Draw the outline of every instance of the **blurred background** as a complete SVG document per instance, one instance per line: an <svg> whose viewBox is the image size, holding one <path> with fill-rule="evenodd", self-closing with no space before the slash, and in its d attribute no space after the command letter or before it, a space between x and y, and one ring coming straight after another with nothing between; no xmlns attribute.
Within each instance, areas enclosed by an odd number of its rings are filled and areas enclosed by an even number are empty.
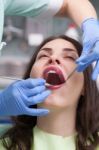
<svg viewBox="0 0 99 150"><path fill-rule="evenodd" d="M3 41L7 43L7 44L3 49L1 53L0 62L0 75L7 76L9 76L21 78L25 71L25 69L30 58L36 48L45 38L50 36L52 35L56 35L65 34L70 36L80 41L81 41L81 32L71 20L64 18L55 18L48 20L40 20L29 18L21 17L17 17L7 16L5 17L4 32L3 37ZM10 119L7 117L0 117L0 127L1 125L0 131L0 135L3 131L3 130L7 128L10 124ZM0 88L2 89L6 87L13 81L1 79L0 80ZM91 1L96 9L98 15L99 17L99 1L97 0L91 0Z"/></svg>

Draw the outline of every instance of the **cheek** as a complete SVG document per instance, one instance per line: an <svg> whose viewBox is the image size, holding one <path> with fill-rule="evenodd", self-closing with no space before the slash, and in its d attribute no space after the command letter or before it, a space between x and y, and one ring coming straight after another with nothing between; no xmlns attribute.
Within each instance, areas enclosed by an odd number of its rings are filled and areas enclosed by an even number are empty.
<svg viewBox="0 0 99 150"><path fill-rule="evenodd" d="M83 86L84 86L84 77L83 73L80 73L76 72L73 79L73 84L74 82L76 88L76 86L80 88Z"/></svg>
<svg viewBox="0 0 99 150"><path fill-rule="evenodd" d="M84 77L83 73L75 73L75 74L71 81L70 82L70 89L72 90L69 90L73 92L71 92L71 96L74 96L74 99L78 99L81 95L84 95L83 90L84 92Z"/></svg>
<svg viewBox="0 0 99 150"><path fill-rule="evenodd" d="M32 77L36 78L41 76L41 70L42 70L40 65L37 63L35 63L32 68L31 72L30 73L30 77Z"/></svg>
<svg viewBox="0 0 99 150"><path fill-rule="evenodd" d="M41 77L42 77L42 72L43 74L44 67L46 63L46 60L37 60L32 67L30 74L30 78L31 77L37 78L38 76L38 78Z"/></svg>
<svg viewBox="0 0 99 150"><path fill-rule="evenodd" d="M74 61L71 61L67 59L65 62L64 69L66 72L67 76L71 74L75 68L76 66L76 65Z"/></svg>
<svg viewBox="0 0 99 150"><path fill-rule="evenodd" d="M77 104L80 96L83 95L84 95L83 88L84 90L84 77L82 73L76 74L75 72L75 75L71 77L72 78L68 80L67 85L66 83L61 91L62 96L65 97L66 97L67 100L64 102L64 106L66 102L67 103L70 105L74 105Z"/></svg>
<svg viewBox="0 0 99 150"><path fill-rule="evenodd" d="M81 73L75 72L70 78L68 81L69 85L71 85L72 88L74 88L74 90L79 88L79 90L82 89L83 85L84 87L84 77L83 73Z"/></svg>

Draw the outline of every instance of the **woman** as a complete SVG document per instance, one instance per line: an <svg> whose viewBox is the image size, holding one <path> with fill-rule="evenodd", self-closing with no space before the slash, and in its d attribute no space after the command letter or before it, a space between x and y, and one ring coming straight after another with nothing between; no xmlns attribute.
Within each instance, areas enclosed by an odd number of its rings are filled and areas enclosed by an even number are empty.
<svg viewBox="0 0 99 150"><path fill-rule="evenodd" d="M97 15L95 10L91 3L87 0L83 0L83 6L82 4L82 0L54 0L54 4L52 0L30 0L26 1L22 0L0 0L0 52L4 44L6 43L2 42L1 43L2 39L4 20L4 16L7 15L13 15L35 17L42 19L43 19L54 16L67 17L67 16L72 19L79 26L83 32L83 52L79 59L76 61L78 65L77 70L77 71L81 72L87 68L92 62L97 61L95 68L92 75L92 79L95 81L99 73L99 51L98 53L99 45L99 27ZM48 111L46 110L33 110L29 109L28 105L26 105L26 99L23 99L24 95L27 96L24 91L26 90L31 81L31 79L29 80L20 81L18 84L15 83L2 91L0 91L0 116L8 116L12 115L14 116L23 114L36 116L41 115L39 116L44 115L48 113ZM35 82L37 87L39 84L44 85L44 81L34 80L32 78L33 85L30 86L34 89ZM10 109L10 106L12 106L13 110ZM24 83L24 88L25 90L21 90L23 89L23 85ZM42 99L43 97L44 96L40 95ZM19 93L17 95L17 97L15 93ZM48 95L48 92L44 94ZM91 49L91 54L90 52Z"/></svg>
<svg viewBox="0 0 99 150"><path fill-rule="evenodd" d="M66 80L71 71L75 68L76 65L75 60L81 55L82 46L75 40L65 36L61 36L57 37L52 37L45 40L33 55L24 77L26 79L30 77L36 78L43 77L46 81L48 83L47 88L53 92L46 99L43 103L39 103L39 105L30 106L34 108L39 107L43 107L49 109L50 113L46 116L40 117L22 116L14 117L13 120L15 124L12 128L5 133L2 138L2 149L13 150L31 150L29 149L36 150L52 150L50 149L58 150L62 149L63 150L98 150L99 139L98 135L99 125L99 95L96 86L95 82L91 80L90 75L92 71L91 65L84 73L80 73L76 72L72 75L70 79Z"/></svg>

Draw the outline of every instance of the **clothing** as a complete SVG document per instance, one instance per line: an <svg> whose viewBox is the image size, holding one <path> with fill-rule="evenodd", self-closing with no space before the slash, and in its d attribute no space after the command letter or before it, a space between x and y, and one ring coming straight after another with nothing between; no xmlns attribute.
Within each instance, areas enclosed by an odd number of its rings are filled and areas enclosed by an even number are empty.
<svg viewBox="0 0 99 150"><path fill-rule="evenodd" d="M64 137L57 135L52 134L45 132L44 131L40 129L36 126L34 129L34 148L33 146L31 150L54 150L52 149L57 150L62 150L60 149L65 150L76 150L75 143L75 141L77 133L76 133L73 135L68 137ZM99 150L99 147L97 147L96 150Z"/></svg>
<svg viewBox="0 0 99 150"><path fill-rule="evenodd" d="M77 133L76 133L73 135L68 137L64 137L57 135L53 135L55 134L48 133L40 129L36 126L35 128L34 126L33 133L34 140L33 143L34 144L31 149L32 150L54 150L52 149L57 150L61 150L59 149L66 150L76 150L75 145L75 141ZM5 147L4 149L1 143L0 144L0 150L5 150ZM99 150L99 147L97 147L96 150Z"/></svg>
<svg viewBox="0 0 99 150"><path fill-rule="evenodd" d="M38 15L38 18L45 18L45 17L47 18L52 16L56 14L60 9L63 3L63 0L54 0L54 2L53 4L53 0L24 0L26 1L22 0L0 0L0 43L1 43L3 31L4 21L4 15L15 15L24 16L37 17Z"/></svg>
<svg viewBox="0 0 99 150"><path fill-rule="evenodd" d="M51 149L58 150L62 150L60 149L65 150L76 150L75 143L77 133L76 133L73 135L68 137L64 137L57 135L53 135L55 134L48 133L42 130L36 126L34 129L34 134L33 132L34 136L34 146L30 149L33 150L53 150ZM97 147L96 150L99 150L99 147Z"/></svg>
<svg viewBox="0 0 99 150"><path fill-rule="evenodd" d="M75 150L75 140L76 134L75 134L72 136L68 137L64 137L52 134L45 132L37 127L35 127L34 130L34 148L33 146L31 150Z"/></svg>

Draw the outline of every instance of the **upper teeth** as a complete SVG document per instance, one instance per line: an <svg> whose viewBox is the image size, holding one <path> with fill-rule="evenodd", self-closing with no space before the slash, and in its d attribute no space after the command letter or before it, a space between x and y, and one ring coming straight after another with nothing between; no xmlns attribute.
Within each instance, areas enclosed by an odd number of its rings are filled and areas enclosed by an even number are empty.
<svg viewBox="0 0 99 150"><path fill-rule="evenodd" d="M52 70L51 70L46 73L56 73L56 71Z"/></svg>

